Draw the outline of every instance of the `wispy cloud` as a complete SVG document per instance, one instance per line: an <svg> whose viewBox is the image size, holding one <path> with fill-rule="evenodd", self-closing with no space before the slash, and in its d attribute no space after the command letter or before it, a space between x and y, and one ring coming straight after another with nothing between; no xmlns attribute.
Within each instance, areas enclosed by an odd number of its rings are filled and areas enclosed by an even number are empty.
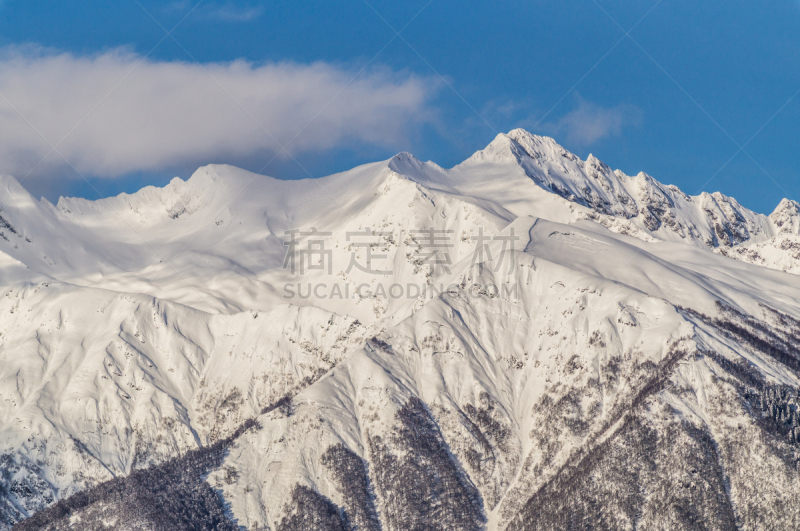
<svg viewBox="0 0 800 531"><path fill-rule="evenodd" d="M542 124L541 129L558 138L562 138L574 145L587 146L607 137L622 135L623 129L640 125L642 120L642 110L634 105L622 104L612 107L603 107L588 101L576 94L576 107L556 121Z"/></svg>
<svg viewBox="0 0 800 531"><path fill-rule="evenodd" d="M244 22L252 20L262 15L265 9L263 5L248 7L237 6L232 4L223 4L225 5L212 6L205 12L210 18L214 18L225 21Z"/></svg>
<svg viewBox="0 0 800 531"><path fill-rule="evenodd" d="M206 19L230 22L247 22L255 19L261 16L265 11L265 6L262 4L252 4L240 5L232 2L220 3L205 2L193 11L193 16ZM191 10L193 6L192 2L184 0L165 5L165 11L181 12Z"/></svg>
<svg viewBox="0 0 800 531"><path fill-rule="evenodd" d="M237 157L279 153L283 144L293 153L318 151L358 143L394 147L405 140L410 131L434 118L429 102L439 87L430 79L398 74L387 69L364 72L353 81L354 71L324 63L303 64L287 63L254 64L244 61L200 65L181 62L156 62L122 50L91 56L10 50L0 53L0 92L8 101L0 99L0 172L24 176L55 144L69 163L86 176L113 177L136 171L147 171L211 160L236 163ZM44 176L58 172L66 165L57 154L51 154L35 171Z"/></svg>

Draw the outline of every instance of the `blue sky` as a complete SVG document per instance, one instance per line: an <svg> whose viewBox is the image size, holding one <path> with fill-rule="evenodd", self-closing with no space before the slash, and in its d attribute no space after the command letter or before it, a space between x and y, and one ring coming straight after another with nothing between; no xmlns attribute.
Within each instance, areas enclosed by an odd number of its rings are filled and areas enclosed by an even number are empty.
<svg viewBox="0 0 800 531"><path fill-rule="evenodd" d="M720 190L759 212L770 212L782 197L800 199L800 94L800 2L600 0L459 2L444 0L394 2L379 0L240 2L211 1L87 0L74 4L49 0L6 0L0 5L0 126L0 171L16 175L35 194L55 199L62 194L93 198L167 182L174 174L185 178L201 163L230 163L281 178L321 176L405 151L450 167L486 145L496 134L517 127L552 136L583 158L590 153L631 175L642 170L689 193Z"/></svg>

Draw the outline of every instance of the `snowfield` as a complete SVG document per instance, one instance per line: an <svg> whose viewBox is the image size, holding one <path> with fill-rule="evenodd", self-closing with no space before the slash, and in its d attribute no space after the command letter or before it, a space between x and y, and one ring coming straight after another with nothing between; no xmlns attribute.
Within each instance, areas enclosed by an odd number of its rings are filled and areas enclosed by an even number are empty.
<svg viewBox="0 0 800 531"><path fill-rule="evenodd" d="M800 204L785 199L770 216L756 213L720 193L690 196L645 174L628 176L591 156L584 162L554 142L519 129L498 136L491 144L451 170L406 154L320 179L285 182L224 165L200 168L190 179L97 201L62 198L57 205L33 199L12 177L0 177L0 517L0 529L168 529L330 530L485 529L797 529L800 518Z"/></svg>

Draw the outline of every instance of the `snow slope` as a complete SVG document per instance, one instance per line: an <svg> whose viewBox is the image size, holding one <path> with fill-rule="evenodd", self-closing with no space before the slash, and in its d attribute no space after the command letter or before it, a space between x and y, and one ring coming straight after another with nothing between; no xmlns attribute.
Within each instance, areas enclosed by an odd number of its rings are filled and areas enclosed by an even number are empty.
<svg viewBox="0 0 800 531"><path fill-rule="evenodd" d="M190 179L97 201L62 198L57 205L34 200L11 176L0 180L0 526L7 526L78 492L224 440L251 418L260 426L241 435L207 480L224 498L229 517L248 529L441 529L687 528L696 525L722 529L796 526L800 491L797 401L800 375L800 276L800 206L785 199L770 216L755 213L719 193L691 197L642 173L631 178L591 157L584 162L548 138L514 129L451 170L406 154L317 180L280 181L227 166L202 167ZM291 272L285 251L294 229L301 250L323 237L327 253ZM100 525L91 511L53 522L54 528ZM434 265L424 234L431 229L447 240ZM289 407L273 408L283 396L292 398ZM362 266L372 256L372 272Z"/></svg>
<svg viewBox="0 0 800 531"><path fill-rule="evenodd" d="M225 464L239 473L238 481L228 485L214 474L240 523L252 529L278 529L292 505L292 488L299 483L351 512L357 513L338 476L342 472L326 463L326 455L340 444L364 461L375 486L374 502L384 529L405 529L422 522L434 527L441 514L417 506L411 492L432 479L415 467L447 470L435 452L402 431L402 413L419 399L419 415L429 418L433 438L440 439L457 472L469 478L442 494L433 490L426 495L467 499L473 486L478 500L472 520L449 516L452 528L526 528L526 502L584 454L633 418L658 432L687 421L724 437L730 434L716 426L711 407L729 391L717 378L725 375L720 363L748 363L772 381L797 388L799 374L737 344L683 309L684 305L715 315L718 300L761 315L760 301L786 297L795 302L800 294L800 281L784 286L776 279L732 285L666 262L646 250L654 244L629 245L607 235L534 219L525 251L516 253L513 271L508 277L475 278L464 272L464 288L453 290L375 338L321 380L296 396L290 416L275 411L259 419L264 428L244 436ZM510 282L520 289L511 297L475 297L469 287ZM797 476L791 473L791 487L768 487L769 477L760 477L757 485L766 496L798 498ZM636 518L620 517L607 528L655 527L662 515L652 506L653 516ZM734 422L758 425L740 406L730 414ZM736 480L737 457L732 457L727 472L730 481ZM681 515L673 515L667 528L682 525ZM701 353L707 350L721 353L718 361ZM696 511L705 511L714 505L697 502ZM659 370L666 365L671 369L659 383ZM637 411L636 399L647 401L643 411ZM796 312L795 304L779 305ZM716 260L724 271L725 259Z"/></svg>

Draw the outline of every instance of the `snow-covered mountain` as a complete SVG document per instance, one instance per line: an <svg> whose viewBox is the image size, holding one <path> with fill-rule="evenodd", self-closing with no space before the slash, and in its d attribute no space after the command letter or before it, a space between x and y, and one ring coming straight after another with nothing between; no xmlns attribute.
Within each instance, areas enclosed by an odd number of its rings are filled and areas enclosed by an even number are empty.
<svg viewBox="0 0 800 531"><path fill-rule="evenodd" d="M10 176L0 180L0 526L27 529L200 529L213 520L217 529L558 529L795 528L798 524L800 440L800 276L800 205L785 199L769 217L749 210L720 193L689 196L642 173L631 178L591 156L584 162L551 140L518 129L498 136L491 144L451 170L406 154L317 180L280 181L223 165L200 168L190 179L101 200L36 201Z"/></svg>

